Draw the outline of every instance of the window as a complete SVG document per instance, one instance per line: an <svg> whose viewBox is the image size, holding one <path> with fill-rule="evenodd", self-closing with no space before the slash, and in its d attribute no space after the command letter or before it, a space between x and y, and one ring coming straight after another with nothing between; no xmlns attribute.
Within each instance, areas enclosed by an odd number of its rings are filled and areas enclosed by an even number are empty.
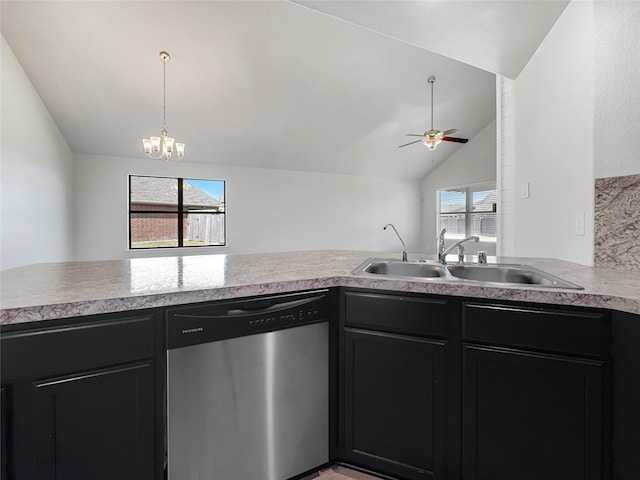
<svg viewBox="0 0 640 480"><path fill-rule="evenodd" d="M496 242L496 209L497 197L495 184L483 184L440 190L438 192L438 203L439 207L438 218L438 232L446 228L445 239L458 240L471 235L476 235L480 236L480 241L494 243Z"/></svg>
<svg viewBox="0 0 640 480"><path fill-rule="evenodd" d="M225 182L221 180L209 180L140 176L131 175L129 179L129 248L136 249L175 247L222 246L226 245L225 210Z"/></svg>

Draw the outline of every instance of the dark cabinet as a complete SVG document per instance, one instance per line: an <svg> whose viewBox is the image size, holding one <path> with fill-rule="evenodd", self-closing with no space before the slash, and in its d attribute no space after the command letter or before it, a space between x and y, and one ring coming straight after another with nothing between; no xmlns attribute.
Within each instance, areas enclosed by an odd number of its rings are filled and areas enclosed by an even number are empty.
<svg viewBox="0 0 640 480"><path fill-rule="evenodd" d="M444 467L444 378L445 346L444 342L372 332L346 331L345 336L345 416L351 420L345 426L345 457L355 463L389 474L396 474L409 479L429 479L442 478Z"/></svg>
<svg viewBox="0 0 640 480"><path fill-rule="evenodd" d="M2 330L2 377L4 385L2 398L3 423L3 478L10 480L150 480L162 478L163 472L162 384L161 325L154 314L107 315L83 319L49 322L42 326Z"/></svg>
<svg viewBox="0 0 640 480"><path fill-rule="evenodd" d="M601 456L602 362L512 350L466 345L464 349L463 408L463 472L465 480L559 480L574 479L595 480L601 478Z"/></svg>
<svg viewBox="0 0 640 480"><path fill-rule="evenodd" d="M612 404L613 415L612 424L612 443L613 447L612 470L612 478L616 480L637 480L640 476L640 336L640 315L613 311L612 320L612 361L614 365L612 384L613 395Z"/></svg>
<svg viewBox="0 0 640 480"><path fill-rule="evenodd" d="M447 361L447 345L446 334L446 302L440 300L428 301L414 297L367 294L350 292L346 295L343 336L342 389L343 421L341 425L343 460L367 469L404 479L443 479L445 470ZM405 335L410 330L417 336Z"/></svg>
<svg viewBox="0 0 640 480"><path fill-rule="evenodd" d="M606 336L604 317L598 313L561 311L545 308L523 308L511 306L467 303L463 307L463 434L462 438L463 478L467 480L564 480L569 479L592 480L608 478L603 459L603 426L604 382L606 369L604 343Z"/></svg>
<svg viewBox="0 0 640 480"><path fill-rule="evenodd" d="M342 295L340 372L341 412L339 432L340 458L345 463L402 480L433 479L458 480L607 480L611 478L611 422L611 319L607 311L490 301L353 289L346 289ZM622 429L618 421L616 438L630 446L631 428Z"/></svg>
<svg viewBox="0 0 640 480"><path fill-rule="evenodd" d="M7 412L7 389L3 386L0 390L0 479L7 479L7 464L6 460L8 452L7 432L9 431L7 424L8 415Z"/></svg>
<svg viewBox="0 0 640 480"><path fill-rule="evenodd" d="M151 364L146 363L113 369L88 372L81 375L42 380L31 384L30 395L33 402L33 437L35 456L35 478L42 480L48 479L139 480L151 480L153 476L152 464L153 460L153 370Z"/></svg>

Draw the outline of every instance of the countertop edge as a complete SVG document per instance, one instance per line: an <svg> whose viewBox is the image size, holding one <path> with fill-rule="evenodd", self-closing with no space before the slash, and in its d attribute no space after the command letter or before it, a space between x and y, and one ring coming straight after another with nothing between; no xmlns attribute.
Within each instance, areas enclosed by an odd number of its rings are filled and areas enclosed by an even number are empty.
<svg viewBox="0 0 640 480"><path fill-rule="evenodd" d="M0 325L15 325L57 319L92 316L92 315L159 308L194 303L325 288L340 287L362 288L389 291L473 298L501 301L513 301L614 310L634 314L640 314L640 302L627 297L570 290L544 290L533 287L457 284L442 282L426 282L397 278L374 278L352 275L341 275L313 278L279 281L212 288L208 289L91 300L86 301L4 309L0 310Z"/></svg>

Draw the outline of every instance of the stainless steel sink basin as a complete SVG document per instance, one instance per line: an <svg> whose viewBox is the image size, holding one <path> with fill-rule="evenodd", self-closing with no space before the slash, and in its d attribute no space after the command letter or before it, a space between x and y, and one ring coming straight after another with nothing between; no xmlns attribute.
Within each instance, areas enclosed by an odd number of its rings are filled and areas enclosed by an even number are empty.
<svg viewBox="0 0 640 480"><path fill-rule="evenodd" d="M392 276L408 277L431 278L440 278L446 276L445 268L440 264L420 262L405 262L390 260L385 260L373 259L360 267L361 273L368 273Z"/></svg>
<svg viewBox="0 0 640 480"><path fill-rule="evenodd" d="M371 258L352 272L357 275L371 274L389 277L407 277L425 279L437 279L453 281L487 283L510 285L527 285L548 288L582 289L582 287L527 265L505 264L466 264L444 265L433 261L405 262L398 260Z"/></svg>
<svg viewBox="0 0 640 480"><path fill-rule="evenodd" d="M490 264L484 265L448 265L447 270L453 276L460 279L482 282L509 284L534 285L544 287L576 289L582 289L582 287L526 265Z"/></svg>

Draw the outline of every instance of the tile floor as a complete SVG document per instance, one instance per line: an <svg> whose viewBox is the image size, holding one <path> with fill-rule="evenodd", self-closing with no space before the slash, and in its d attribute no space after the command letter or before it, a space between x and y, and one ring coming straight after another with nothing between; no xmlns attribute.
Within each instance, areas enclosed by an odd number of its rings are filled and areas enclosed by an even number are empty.
<svg viewBox="0 0 640 480"><path fill-rule="evenodd" d="M379 478L363 473L359 472L340 466L333 466L316 474L310 475L301 480L379 480Z"/></svg>

